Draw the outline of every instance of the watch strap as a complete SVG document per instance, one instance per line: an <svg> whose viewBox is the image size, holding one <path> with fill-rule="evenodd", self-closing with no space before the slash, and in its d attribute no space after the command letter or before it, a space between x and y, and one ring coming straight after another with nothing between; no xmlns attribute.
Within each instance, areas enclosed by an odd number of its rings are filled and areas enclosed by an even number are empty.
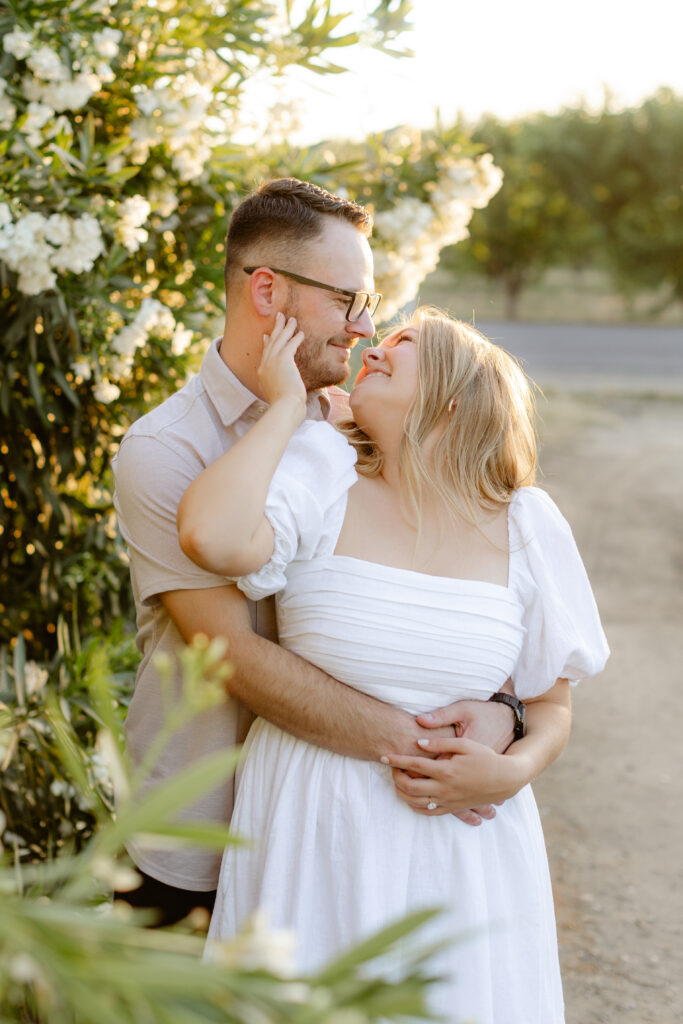
<svg viewBox="0 0 683 1024"><path fill-rule="evenodd" d="M512 709L515 716L515 724L513 734L515 741L522 738L525 734L525 705L520 699L513 695L502 692L496 692L490 696L489 701L502 703L508 706Z"/></svg>

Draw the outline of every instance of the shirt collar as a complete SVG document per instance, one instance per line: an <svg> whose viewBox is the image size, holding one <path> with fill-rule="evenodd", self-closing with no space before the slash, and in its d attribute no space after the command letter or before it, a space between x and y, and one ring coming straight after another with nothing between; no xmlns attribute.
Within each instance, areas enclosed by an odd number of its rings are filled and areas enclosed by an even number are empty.
<svg viewBox="0 0 683 1024"><path fill-rule="evenodd" d="M223 425L228 428L245 416L252 406L260 406L265 408L265 404L243 385L221 357L219 350L221 338L216 338L211 343L203 359L200 370L201 381ZM330 400L325 389L321 389L308 394L307 413L308 418L318 420L328 418L331 406Z"/></svg>

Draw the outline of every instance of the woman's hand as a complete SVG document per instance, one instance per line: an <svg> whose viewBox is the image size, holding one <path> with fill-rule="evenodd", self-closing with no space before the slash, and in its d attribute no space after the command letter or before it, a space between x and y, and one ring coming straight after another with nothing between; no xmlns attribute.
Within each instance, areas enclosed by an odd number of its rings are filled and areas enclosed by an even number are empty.
<svg viewBox="0 0 683 1024"><path fill-rule="evenodd" d="M304 339L303 331L297 331L297 322L295 318L286 319L283 313L277 313L272 334L264 334L264 344L261 362L257 372L265 400L271 405L281 398L294 397L301 401L305 408L307 397L306 389L295 361L296 351Z"/></svg>
<svg viewBox="0 0 683 1024"><path fill-rule="evenodd" d="M488 804L499 804L516 793L526 782L515 759L497 753L485 745L462 738L435 737L428 741L430 753L439 755L436 759L416 756L388 755L385 762L392 766L396 794L416 811L425 815L456 814L469 824L477 824L476 816L463 816L463 812Z"/></svg>

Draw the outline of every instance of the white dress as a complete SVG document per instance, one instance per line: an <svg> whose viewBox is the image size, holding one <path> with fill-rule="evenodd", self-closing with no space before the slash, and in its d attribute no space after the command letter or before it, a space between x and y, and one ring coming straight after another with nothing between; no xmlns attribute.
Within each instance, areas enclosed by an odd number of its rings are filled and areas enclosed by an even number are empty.
<svg viewBox="0 0 683 1024"><path fill-rule="evenodd" d="M357 941L416 908L442 906L446 911L417 935L424 940L452 936L453 944L428 965L446 980L432 987L431 1008L448 1021L482 1024L560 1024L564 1019L552 895L543 835L534 798L529 785L498 809L495 819L474 828L451 816L419 816L396 797L388 766L339 755L296 738L259 718L248 735L231 826L237 834L254 839L254 845L225 850L209 939L231 937L256 907L265 907L274 926L296 929L300 970L313 971ZM266 567L237 583L253 599L277 592L280 643L343 682L415 714L463 698L489 698L511 675L520 698L537 697L563 676L573 680L601 671L608 652L590 587L568 525L544 491L526 487L515 494L509 510L510 562L508 586L429 575L333 554L345 513L348 488L356 481L354 452L330 425L306 422L295 434L273 480L265 511L275 531L275 551Z"/></svg>

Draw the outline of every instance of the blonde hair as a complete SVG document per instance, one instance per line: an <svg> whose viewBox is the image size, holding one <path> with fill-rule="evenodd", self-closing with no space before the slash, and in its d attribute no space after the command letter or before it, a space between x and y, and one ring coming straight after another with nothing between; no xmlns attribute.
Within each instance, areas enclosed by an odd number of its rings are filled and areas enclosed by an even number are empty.
<svg viewBox="0 0 683 1024"><path fill-rule="evenodd" d="M537 458L534 422L534 404L531 384L514 358L473 328L432 307L420 307L406 323L417 328L418 380L417 392L407 412L399 456L401 491L409 521L420 528L422 499L425 489L434 490L450 513L476 524L481 510L495 510L508 503L515 489L534 484ZM378 445L351 420L338 425L358 453L357 472L373 477L381 472L383 457ZM429 458L424 455L424 441L441 422L447 423Z"/></svg>

